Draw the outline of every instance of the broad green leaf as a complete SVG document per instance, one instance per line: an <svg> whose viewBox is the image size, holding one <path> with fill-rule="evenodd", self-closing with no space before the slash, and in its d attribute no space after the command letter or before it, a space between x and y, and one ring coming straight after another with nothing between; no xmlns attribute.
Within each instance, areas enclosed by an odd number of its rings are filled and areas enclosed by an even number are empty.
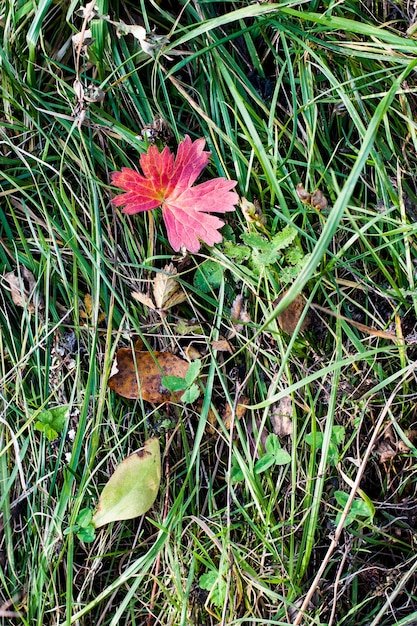
<svg viewBox="0 0 417 626"><path fill-rule="evenodd" d="M223 279L224 269L219 263L209 260L204 263L197 268L194 278L194 286L205 293L210 293L211 290L220 287Z"/></svg>
<svg viewBox="0 0 417 626"><path fill-rule="evenodd" d="M190 363L187 373L185 375L185 380L187 384L187 385L191 385L193 383L200 373L202 364L200 359L197 359Z"/></svg>
<svg viewBox="0 0 417 626"><path fill-rule="evenodd" d="M210 597L212 604L219 607L223 606L225 597L226 589L226 582L224 578L220 576L218 572L214 570L204 574L200 577L199 582L201 588L210 592Z"/></svg>
<svg viewBox="0 0 417 626"><path fill-rule="evenodd" d="M93 517L93 525L98 528L110 522L131 519L144 514L150 509L154 502L158 493L161 475L161 463L159 442L158 438L151 438L145 442L143 448L125 459L117 468L105 486L100 497L96 512Z"/></svg>
<svg viewBox="0 0 417 626"><path fill-rule="evenodd" d="M163 376L161 380L163 387L174 393L181 390L186 389L187 383L185 379L177 376Z"/></svg>
<svg viewBox="0 0 417 626"><path fill-rule="evenodd" d="M200 390L197 384L193 383L190 387L189 386L181 397L181 401L185 404L190 404L197 400L200 394Z"/></svg>

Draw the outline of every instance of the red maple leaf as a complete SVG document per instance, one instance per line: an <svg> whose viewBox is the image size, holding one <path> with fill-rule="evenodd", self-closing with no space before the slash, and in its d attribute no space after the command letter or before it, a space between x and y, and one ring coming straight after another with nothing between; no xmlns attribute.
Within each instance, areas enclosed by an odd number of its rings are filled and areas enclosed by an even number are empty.
<svg viewBox="0 0 417 626"><path fill-rule="evenodd" d="M113 172L112 183L124 190L123 194L116 196L112 202L117 206L124 206L123 213L134 214L161 206L169 241L173 249L178 252L182 247L192 252L198 252L202 241L211 246L222 241L222 237L218 230L224 225L223 221L207 212L223 213L233 211L238 201L238 193L231 191L237 182L223 178L217 178L192 186L208 162L211 152L204 151L205 141L204 137L193 142L188 135L179 145L176 158L166 146L160 153L156 146L150 146L147 153L140 155L140 164L143 175L129 168L122 168L122 172Z"/></svg>

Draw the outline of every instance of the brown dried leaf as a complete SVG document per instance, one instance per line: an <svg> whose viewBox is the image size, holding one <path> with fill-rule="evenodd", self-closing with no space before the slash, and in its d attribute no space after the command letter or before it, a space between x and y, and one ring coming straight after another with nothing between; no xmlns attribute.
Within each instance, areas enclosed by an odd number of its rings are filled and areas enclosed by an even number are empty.
<svg viewBox="0 0 417 626"><path fill-rule="evenodd" d="M389 425L384 429L384 434L378 442L377 446L375 448L375 452L378 454L380 463L384 464L391 460L398 454L404 452L404 444L400 442L403 445L399 446L397 441L391 424L387 424Z"/></svg>
<svg viewBox="0 0 417 626"><path fill-rule="evenodd" d="M231 309L231 311L230 316L233 322L237 322L241 320L241 316L243 307L243 297L242 295L238 295L233 302Z"/></svg>
<svg viewBox="0 0 417 626"><path fill-rule="evenodd" d="M172 140L173 136L172 132L166 120L160 117L154 119L152 123L145 125L141 133L143 139L145 139L150 143L154 143L158 140L162 141L166 145Z"/></svg>
<svg viewBox="0 0 417 626"><path fill-rule="evenodd" d="M84 31L78 32L72 36L72 43L75 51L81 50L82 54L85 54L88 46L91 46L95 39L92 36L92 31L89 29L85 29Z"/></svg>
<svg viewBox="0 0 417 626"><path fill-rule="evenodd" d="M277 404L273 405L270 416L271 425L275 434L280 438L291 435L293 430L292 415L292 401L290 396L284 396Z"/></svg>
<svg viewBox="0 0 417 626"><path fill-rule="evenodd" d="M232 331L229 333L228 338L230 339L234 337L237 332L241 332L244 324L248 324L251 320L250 316L246 309L243 305L244 299L242 295L238 295L235 299L232 305L230 314L233 327Z"/></svg>
<svg viewBox="0 0 417 626"><path fill-rule="evenodd" d="M84 298L84 310L80 310L79 314L81 318L87 320L91 320L93 316L93 303L92 299L91 294L87 293ZM105 320L106 316L106 312L100 312L97 321L99 324Z"/></svg>
<svg viewBox="0 0 417 626"><path fill-rule="evenodd" d="M150 297L144 293L133 291L131 294L133 298L146 306L151 309L155 311L156 307L154 303Z"/></svg>
<svg viewBox="0 0 417 626"><path fill-rule="evenodd" d="M221 416L223 422L227 430L229 430L231 426L233 414L233 409L230 404L226 404ZM236 405L235 419L241 419L245 414L248 403L249 405L249 400L247 397L243 396L240 402ZM216 416L212 410L210 410L208 416L208 431L213 435L217 430L217 420Z"/></svg>
<svg viewBox="0 0 417 626"><path fill-rule="evenodd" d="M188 362L170 353L161 352L133 351L129 348L122 348L117 351L115 366L118 370L109 378L108 387L123 397L130 399L137 399L141 398L145 401L156 404L172 401L179 401L183 391L172 393L163 387L161 380L163 376L177 376L183 379L189 367Z"/></svg>
<svg viewBox="0 0 417 626"><path fill-rule="evenodd" d="M223 338L217 341L212 341L211 343L211 347L215 350L222 352L228 352L233 355L234 351L233 347L229 342L229 341Z"/></svg>
<svg viewBox="0 0 417 626"><path fill-rule="evenodd" d="M379 442L375 450L379 457L379 461L384 464L388 462L391 459L395 457L398 453L397 447L394 441L389 438L385 438Z"/></svg>
<svg viewBox="0 0 417 626"><path fill-rule="evenodd" d="M176 267L171 263L164 268L163 272L157 272L152 283L153 287L153 293L154 301L146 294L135 291L131 293L132 297L152 310L164 311L185 301L187 297L178 281L174 278L177 273Z"/></svg>
<svg viewBox="0 0 417 626"><path fill-rule="evenodd" d="M9 272L4 275L4 279L9 285L8 290L10 291L13 302L18 306L25 308L31 313L35 313L35 294L36 282L32 272L23 265L21 265L18 271ZM38 303L40 309L44 309L43 301L40 297Z"/></svg>
<svg viewBox="0 0 417 626"><path fill-rule="evenodd" d="M291 336L295 332L296 328L305 307L305 300L300 293L290 304L287 308L278 315L278 322L282 330ZM307 312L301 324L300 332L305 330L309 327L311 320L310 314ZM274 301L274 306L276 306L284 296L286 292L284 292L281 296Z"/></svg>
<svg viewBox="0 0 417 626"><path fill-rule="evenodd" d="M187 358L190 362L199 359L201 359L202 355L202 354L192 343L187 346L185 350L185 354Z"/></svg>
<svg viewBox="0 0 417 626"><path fill-rule="evenodd" d="M235 419L240 419L245 416L247 406L249 403L249 399L244 396L241 400L236 406ZM233 413L233 409L230 404L226 404L225 408L222 414L222 419L227 429L231 429L230 428L232 421Z"/></svg>

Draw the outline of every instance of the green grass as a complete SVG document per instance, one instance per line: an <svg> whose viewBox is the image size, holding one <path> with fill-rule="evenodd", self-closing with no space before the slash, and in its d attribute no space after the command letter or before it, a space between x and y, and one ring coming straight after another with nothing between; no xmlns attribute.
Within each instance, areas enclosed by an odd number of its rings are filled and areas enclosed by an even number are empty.
<svg viewBox="0 0 417 626"><path fill-rule="evenodd" d="M303 2L97 3L102 18L94 19L89 59L72 51L71 37L84 27L78 4L4 3L1 11L0 238L1 297L0 302L0 616L3 624L45 625L250 624L391 625L417 622L415 442L416 212L416 41L405 33L413 25L410 2L313 1ZM139 154L148 149L142 130L157 118L165 120L172 134L169 145L173 151L184 136L205 137L212 156L204 176L236 179L239 196L259 201L266 223L262 229L248 223L240 208L228 214L223 243L182 259L170 249L160 211L127 217L111 204L110 172L138 165ZM140 337L149 350L169 351L183 357L191 345L202 359L201 401L188 406L125 400L106 387L118 347L132 346ZM80 509L96 507L100 492L117 465L151 435L160 436L163 474L157 501L145 516L100 528L93 543L82 543L73 531ZM283 280L288 262L260 263L255 249L242 252L242 235L257 232L272 240L289 224L298 232L293 246L306 261L290 282ZM188 299L163 317L137 302L131 291L147 292L153 278L172 258ZM291 456L291 462L258 471L267 435L279 427L282 412L292 419L292 434L279 436L281 445ZM330 311L312 310L309 329L286 334L278 324L282 312L301 292L307 301ZM42 410L68 404L71 413L59 438L52 442L34 427ZM132 35L119 38L113 23L121 20L167 38L150 58ZM368 502L374 517L359 516L348 527L336 526L338 490L350 497L344 515ZM21 306L13 301L6 275L14 269L24 289L26 267L35 279ZM329 203L322 212L301 202L295 189L300 181L309 193L320 187ZM231 309L240 295L246 316L239 328L232 322ZM366 333L354 323L397 334L396 342ZM215 342L228 337L234 353L217 350ZM77 103L74 80L79 80L88 99ZM245 398L248 406L242 417L236 405ZM208 284L200 279L206 267Z"/></svg>

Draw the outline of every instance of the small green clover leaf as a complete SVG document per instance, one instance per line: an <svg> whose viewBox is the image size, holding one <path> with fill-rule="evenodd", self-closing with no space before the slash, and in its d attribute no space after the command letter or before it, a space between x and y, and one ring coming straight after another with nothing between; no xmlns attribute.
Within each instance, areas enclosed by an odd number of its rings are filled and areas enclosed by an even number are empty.
<svg viewBox="0 0 417 626"><path fill-rule="evenodd" d="M255 473L259 474L263 472L273 465L287 465L291 460L291 456L286 450L282 449L279 439L275 434L272 433L268 435L265 444L265 448L266 452L256 461L254 468Z"/></svg>
<svg viewBox="0 0 417 626"><path fill-rule="evenodd" d="M357 498L353 501L349 512L345 521L345 527L351 525L353 522L358 521L372 522L375 512L375 507L367 496L365 500ZM334 496L337 502L343 510L350 496L346 493L341 491L335 491ZM338 525L342 515L341 510L336 517L335 524Z"/></svg>
<svg viewBox="0 0 417 626"><path fill-rule="evenodd" d="M244 474L241 469L238 461L236 457L234 455L232 458L232 464L230 472L230 480L232 484L243 481L244 479Z"/></svg>
<svg viewBox="0 0 417 626"><path fill-rule="evenodd" d="M184 390L184 393L181 397L181 401L185 404L191 404L200 396L200 390L197 384L194 382L198 377L201 371L201 359L195 359L189 366L184 378L175 376L166 376L162 377L162 385L167 389L173 393L179 391Z"/></svg>
<svg viewBox="0 0 417 626"><path fill-rule="evenodd" d="M89 508L85 508L80 510L77 516L76 522L72 528L65 529L63 534L67 535L74 532L79 540L88 543L92 543L95 539L95 528L92 522L93 514L92 510Z"/></svg>
<svg viewBox="0 0 417 626"><path fill-rule="evenodd" d="M344 443L345 435L345 427L335 425L332 429L331 439L329 444L328 457L329 464L336 466L339 460L339 455L338 446ZM308 433L305 437L305 442L311 446L315 445L317 449L322 449L324 437L322 433L318 432L319 433Z"/></svg>

